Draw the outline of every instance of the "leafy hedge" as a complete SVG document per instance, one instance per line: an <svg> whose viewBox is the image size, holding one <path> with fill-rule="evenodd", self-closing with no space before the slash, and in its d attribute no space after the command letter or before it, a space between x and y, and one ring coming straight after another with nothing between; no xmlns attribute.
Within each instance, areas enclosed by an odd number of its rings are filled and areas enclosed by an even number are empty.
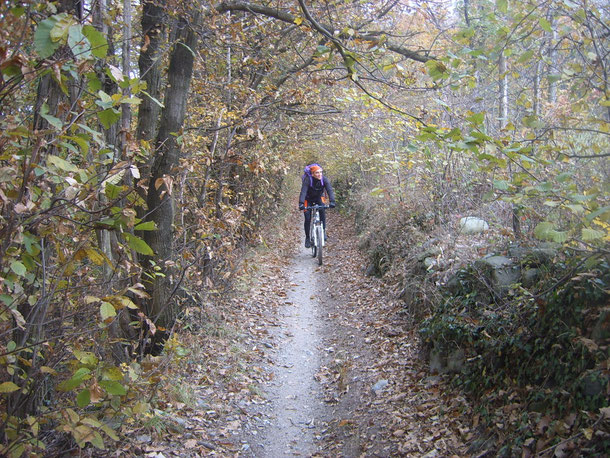
<svg viewBox="0 0 610 458"><path fill-rule="evenodd" d="M473 268L463 269L457 276L457 286L439 307L434 315L422 323L420 334L425 345L447 354L458 349L464 352L465 360L461 372L455 375L455 382L480 401L481 410L492 427L503 415L493 414L498 406L511 404L523 415L513 415L512 427L514 433L506 443L520 444L535 436L535 424L543 414L557 419L576 411L583 426L593 421L598 411L608 407L609 371L607 364L610 335L610 311L607 306L610 287L610 267L607 259L602 257L578 258L566 257L565 261L555 265L544 283L538 285L537 292L515 289L512 296L503 303L482 303L481 296L473 287L477 283L476 272ZM610 435L605 433L594 437L593 452L597 453L610 447Z"/></svg>

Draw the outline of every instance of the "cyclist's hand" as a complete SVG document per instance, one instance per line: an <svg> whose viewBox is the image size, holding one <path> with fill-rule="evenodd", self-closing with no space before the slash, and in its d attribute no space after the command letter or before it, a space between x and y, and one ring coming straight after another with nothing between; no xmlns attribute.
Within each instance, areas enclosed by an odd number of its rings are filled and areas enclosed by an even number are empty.
<svg viewBox="0 0 610 458"><path fill-rule="evenodd" d="M329 207L331 208L335 208L336 206L335 202L330 202Z"/></svg>
<svg viewBox="0 0 610 458"><path fill-rule="evenodd" d="M299 204L299 210L301 210L301 211L305 209L304 204Z"/></svg>

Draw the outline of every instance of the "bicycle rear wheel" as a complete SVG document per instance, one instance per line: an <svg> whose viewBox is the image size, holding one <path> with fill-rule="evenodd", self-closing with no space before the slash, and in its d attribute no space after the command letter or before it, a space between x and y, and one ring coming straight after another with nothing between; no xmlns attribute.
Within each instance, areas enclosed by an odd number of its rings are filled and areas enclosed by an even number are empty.
<svg viewBox="0 0 610 458"><path fill-rule="evenodd" d="M322 266L323 260L323 236L324 238L323 229L321 225L316 228L316 236L317 250L318 264Z"/></svg>

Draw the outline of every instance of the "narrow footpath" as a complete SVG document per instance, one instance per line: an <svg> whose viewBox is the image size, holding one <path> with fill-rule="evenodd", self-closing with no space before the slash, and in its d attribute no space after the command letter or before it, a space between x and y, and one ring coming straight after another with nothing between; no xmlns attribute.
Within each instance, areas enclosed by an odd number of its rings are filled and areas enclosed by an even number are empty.
<svg viewBox="0 0 610 458"><path fill-rule="evenodd" d="M441 378L426 373L417 355L416 337L406 327L407 322L400 305L393 302L380 280L364 276L364 263L357 249L357 240L346 220L334 212L329 217L329 241L325 251L324 265L320 267L303 244L299 220L289 232L294 244L298 243L276 280L284 282L285 288L276 292L282 300L275 301L273 325L269 333L271 345L265 370L270 374L268 383L263 386L266 402L255 406L244 424L242 456L278 458L296 456L332 457L389 456L467 456L466 440L475 437L463 423L463 413L470 410L465 400L444 390Z"/></svg>
<svg viewBox="0 0 610 458"><path fill-rule="evenodd" d="M322 304L317 272L312 267L312 259L298 252L290 268L289 285L285 301L279 311L281 326L275 329L274 335L277 346L273 368L273 378L266 391L269 397L269 419L261 442L253 446L257 456L281 457L286 456L312 456L316 451L315 437L327 415L320 385L315 377L320 365L320 359L323 334L321 323Z"/></svg>
<svg viewBox="0 0 610 458"><path fill-rule="evenodd" d="M303 246L301 214L295 214L266 240L245 260L237 276L232 294L212 299L192 311L201 325L191 333L182 331L180 337L189 347L189 354L180 367L169 365L167 375L174 387L164 412L159 412L162 428L133 430L134 443L124 445L122 452L155 458L199 456L265 458L302 457L432 457L472 456L469 446L478 441L472 410L466 399L446 386L441 376L430 374L418 355L417 334L409 328L403 305L398 302L380 279L364 276L365 266L350 219L329 211L329 239L322 267Z"/></svg>

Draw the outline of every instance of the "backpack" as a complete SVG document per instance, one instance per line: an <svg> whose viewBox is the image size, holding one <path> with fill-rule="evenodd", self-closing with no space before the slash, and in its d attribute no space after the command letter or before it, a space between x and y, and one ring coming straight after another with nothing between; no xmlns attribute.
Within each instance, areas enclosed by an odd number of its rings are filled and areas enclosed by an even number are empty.
<svg viewBox="0 0 610 458"><path fill-rule="evenodd" d="M306 166L305 166L304 170L304 174L302 176L303 181L307 175L308 176L310 181L310 186L313 186L313 178L311 172L311 167L316 166L321 167L318 163L313 163ZM323 187L324 185L324 180L322 176L321 183Z"/></svg>

